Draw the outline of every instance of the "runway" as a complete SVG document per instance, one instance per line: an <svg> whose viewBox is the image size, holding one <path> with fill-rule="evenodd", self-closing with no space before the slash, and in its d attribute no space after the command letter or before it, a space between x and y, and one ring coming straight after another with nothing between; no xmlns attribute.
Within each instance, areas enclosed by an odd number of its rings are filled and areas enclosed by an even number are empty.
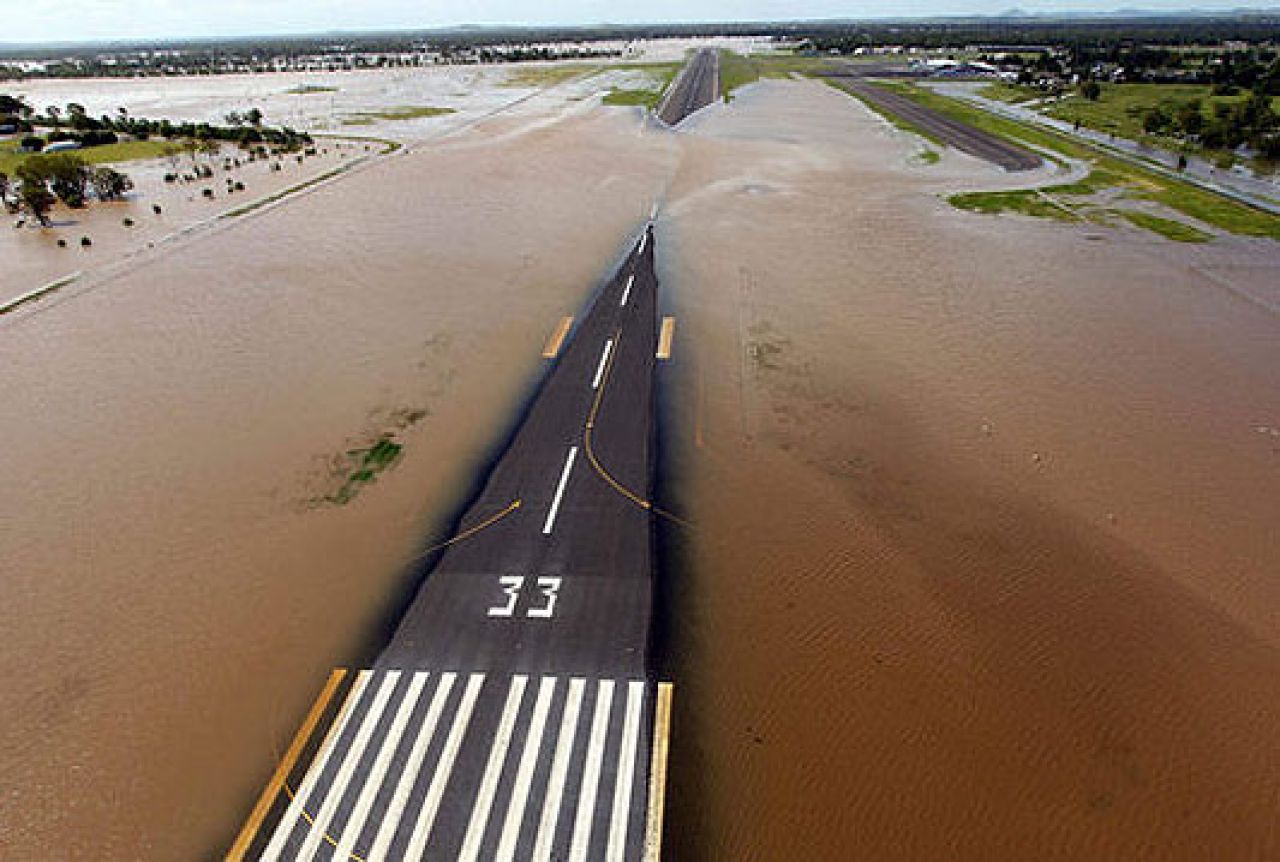
<svg viewBox="0 0 1280 862"><path fill-rule="evenodd" d="M676 126L691 114L716 101L719 95L719 54L715 48L699 48L686 65L657 111L658 117L669 126Z"/></svg>
<svg viewBox="0 0 1280 862"><path fill-rule="evenodd" d="M831 78L852 95L894 115L935 137L943 143L1012 172L1032 170L1041 166L1042 159L1032 152L981 130L943 115L894 92L878 87L859 76L831 74Z"/></svg>
<svg viewBox="0 0 1280 862"><path fill-rule="evenodd" d="M620 267L566 338L564 323L548 344L554 365L513 438L462 519L374 667L354 673L337 672L280 768L227 859L234 860L383 860L387 859L630 860L657 858L670 687L651 678L649 647L654 583L652 553L653 391L658 331L653 235L647 225Z"/></svg>

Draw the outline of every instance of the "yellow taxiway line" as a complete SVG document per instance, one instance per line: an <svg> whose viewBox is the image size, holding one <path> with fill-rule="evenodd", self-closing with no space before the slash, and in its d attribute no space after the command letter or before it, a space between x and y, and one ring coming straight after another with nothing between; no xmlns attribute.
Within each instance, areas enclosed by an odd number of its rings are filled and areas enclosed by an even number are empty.
<svg viewBox="0 0 1280 862"><path fill-rule="evenodd" d="M245 855L277 797L286 784L287 779L310 738L347 673L346 669L341 668L333 670L302 725L297 732L232 847L225 858L225 862L243 862Z"/></svg>

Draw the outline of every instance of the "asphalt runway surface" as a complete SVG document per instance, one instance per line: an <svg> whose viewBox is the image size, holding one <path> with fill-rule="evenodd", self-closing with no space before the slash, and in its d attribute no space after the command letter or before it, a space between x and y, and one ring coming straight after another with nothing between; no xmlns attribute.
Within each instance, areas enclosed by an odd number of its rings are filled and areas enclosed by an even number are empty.
<svg viewBox="0 0 1280 862"><path fill-rule="evenodd" d="M1042 166L1041 158L1030 151L1012 144L998 137L948 117L898 94L882 88L858 77L832 75L831 77L845 90L921 129L947 145L1013 172L1031 170Z"/></svg>
<svg viewBox="0 0 1280 862"><path fill-rule="evenodd" d="M328 729L322 740L310 739L278 785L263 794L261 822L228 859L291 860L638 860L646 857L654 719L663 697L648 665L654 583L652 562L653 390L657 328L653 237L648 225L617 272L599 294L564 346L520 426L409 607L388 646L370 669L335 677L308 725Z"/></svg>
<svg viewBox="0 0 1280 862"><path fill-rule="evenodd" d="M696 111L716 101L719 96L719 53L715 48L700 48L686 65L657 112L658 117L669 126L675 126Z"/></svg>

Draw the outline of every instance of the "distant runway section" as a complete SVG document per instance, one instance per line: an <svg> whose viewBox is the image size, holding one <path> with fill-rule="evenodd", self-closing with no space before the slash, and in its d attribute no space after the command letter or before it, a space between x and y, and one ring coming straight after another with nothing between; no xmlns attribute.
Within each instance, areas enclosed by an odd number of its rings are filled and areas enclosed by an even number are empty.
<svg viewBox="0 0 1280 862"><path fill-rule="evenodd" d="M848 92L930 134L946 145L989 162L1011 172L1032 170L1041 166L1042 160L1038 155L979 129L948 117L894 92L877 86L860 76L831 75L832 79Z"/></svg>
<svg viewBox="0 0 1280 862"><path fill-rule="evenodd" d="M451 538L430 551L439 556L383 653L368 670L334 672L226 860L324 860L330 862L390 860L554 860L628 862L658 859L672 687L654 678L649 660L654 585L652 551L654 505L653 390L656 361L670 357L674 326L667 317L659 338L653 230L647 225L625 260L575 328L567 316L554 327L543 355L555 363L514 437Z"/></svg>
<svg viewBox="0 0 1280 862"><path fill-rule="evenodd" d="M703 48L698 50L686 65L657 111L658 117L669 126L676 126L691 114L716 101L719 95L719 52L712 48Z"/></svg>

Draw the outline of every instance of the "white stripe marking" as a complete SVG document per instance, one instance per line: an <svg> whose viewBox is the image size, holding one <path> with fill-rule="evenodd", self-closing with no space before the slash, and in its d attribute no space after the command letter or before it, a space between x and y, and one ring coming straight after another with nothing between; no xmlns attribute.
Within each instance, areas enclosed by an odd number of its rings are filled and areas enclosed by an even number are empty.
<svg viewBox="0 0 1280 862"><path fill-rule="evenodd" d="M560 812L561 803L585 688L585 679L573 678L570 683L545 797L541 820L532 858L533 862L549 862Z"/></svg>
<svg viewBox="0 0 1280 862"><path fill-rule="evenodd" d="M371 704L362 721L355 737L345 755L336 775L328 789L327 796L311 824L304 843L298 855L299 860L314 859L327 833L330 822L344 796L359 763L401 675L399 670L386 672Z"/></svg>
<svg viewBox="0 0 1280 862"><path fill-rule="evenodd" d="M569 449L553 501L548 513L542 531L544 535L551 535L558 512L576 456L578 448L574 446Z"/></svg>
<svg viewBox="0 0 1280 862"><path fill-rule="evenodd" d="M607 862L623 862L625 855L637 753L637 747L645 683L641 681L631 681L628 685L628 691L622 741L620 749L606 858Z"/></svg>
<svg viewBox="0 0 1280 862"><path fill-rule="evenodd" d="M586 761L582 778L569 858L570 862L585 862L589 848L597 795L614 685L613 680L601 680L599 685Z"/></svg>
<svg viewBox="0 0 1280 862"><path fill-rule="evenodd" d="M638 254L642 254L644 252L647 242L648 233L646 232L643 236L638 250Z"/></svg>
<svg viewBox="0 0 1280 862"><path fill-rule="evenodd" d="M627 304L634 281L635 275L629 276L621 299L620 306L624 308Z"/></svg>
<svg viewBox="0 0 1280 862"><path fill-rule="evenodd" d="M456 679L456 673L450 672L443 674L430 703L422 726L415 740L404 769L377 834L372 848L365 858L370 862L384 862L391 844L397 832L400 821L424 759L434 735L441 714Z"/></svg>
<svg viewBox="0 0 1280 862"><path fill-rule="evenodd" d="M416 708L423 689L429 677L429 672L415 672L408 689L396 713L392 724L378 751L377 757L371 769L334 852L334 860L346 860L353 854L354 846L362 831L373 803L382 785L388 769L412 714Z"/></svg>
<svg viewBox="0 0 1280 862"><path fill-rule="evenodd" d="M472 715L473 710L485 678L484 674L472 673L469 678L460 706L456 714L421 810L403 858L407 860L421 860L425 853L425 849L447 784Z"/></svg>
<svg viewBox="0 0 1280 862"><path fill-rule="evenodd" d="M656 218L657 213L658 211L659 205L656 201L651 208L650 217L650 221Z"/></svg>
<svg viewBox="0 0 1280 862"><path fill-rule="evenodd" d="M478 858L492 806L504 765L528 677L520 674L513 676L510 687L471 815L467 830L458 858L462 862L473 862Z"/></svg>
<svg viewBox="0 0 1280 862"><path fill-rule="evenodd" d="M513 859L523 820L534 770L536 766L549 710L557 681L555 677L542 677L535 707L516 775L512 796L507 812L496 858L505 862Z"/></svg>
<svg viewBox="0 0 1280 862"><path fill-rule="evenodd" d="M324 740L315 758L290 803L261 859L265 862L278 860L307 800L326 765L357 704L362 697L371 675L371 671L362 671L357 675L356 680L343 705L340 714Z"/></svg>
<svg viewBox="0 0 1280 862"><path fill-rule="evenodd" d="M592 389L595 390L599 388L607 364L613 348L614 342L612 338L606 341L592 384Z"/></svg>

